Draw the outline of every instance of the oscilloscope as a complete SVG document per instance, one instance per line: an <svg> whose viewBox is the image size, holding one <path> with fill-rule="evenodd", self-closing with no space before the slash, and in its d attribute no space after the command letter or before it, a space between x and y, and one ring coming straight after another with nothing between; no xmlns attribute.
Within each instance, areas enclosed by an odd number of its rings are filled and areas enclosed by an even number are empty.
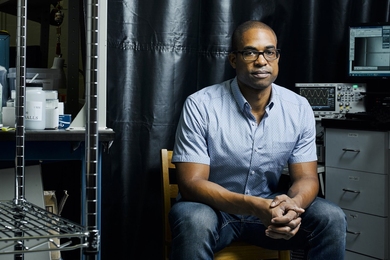
<svg viewBox="0 0 390 260"><path fill-rule="evenodd" d="M320 120L323 118L344 118L346 113L350 113L365 112L364 98L366 91L366 83L296 83L295 87L299 88L298 93L308 100L314 112L316 120Z"/></svg>

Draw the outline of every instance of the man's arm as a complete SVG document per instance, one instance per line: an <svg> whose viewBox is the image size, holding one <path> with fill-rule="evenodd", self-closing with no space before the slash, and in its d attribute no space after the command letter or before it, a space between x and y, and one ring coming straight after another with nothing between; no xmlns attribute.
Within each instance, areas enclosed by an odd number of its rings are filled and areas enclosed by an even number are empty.
<svg viewBox="0 0 390 260"><path fill-rule="evenodd" d="M267 226L271 224L271 219L279 215L280 209L277 207L271 208L270 205L273 199L266 199L232 192L219 185L208 180L209 174L209 166L204 164L184 162L186 163L176 163L177 179L181 196L186 200L200 202L208 205L218 210L232 214L251 215L255 215Z"/></svg>
<svg viewBox="0 0 390 260"><path fill-rule="evenodd" d="M298 224L295 220L298 219L302 212L296 211L295 208L307 208L317 196L319 189L319 184L317 170L317 161L310 162L291 164L289 167L290 176L292 183L287 195L281 195L276 197L271 204L271 207L280 207L283 211L282 216L275 217L271 220L272 224L268 227L267 234L268 235L273 238L281 238L288 239L299 230L300 220Z"/></svg>
<svg viewBox="0 0 390 260"><path fill-rule="evenodd" d="M297 206L304 209L310 205L317 195L319 190L319 183L317 171L317 161L312 161L314 162L310 162L291 164L289 167L289 172L290 178L292 183L286 196L277 196L274 200L271 206L275 206L287 201L292 200L288 203L293 203Z"/></svg>
<svg viewBox="0 0 390 260"><path fill-rule="evenodd" d="M319 191L319 183L317 169L317 160L312 162L301 163L291 164L289 167L290 176L292 183L287 195L294 200L297 205L302 208L307 208L317 196Z"/></svg>

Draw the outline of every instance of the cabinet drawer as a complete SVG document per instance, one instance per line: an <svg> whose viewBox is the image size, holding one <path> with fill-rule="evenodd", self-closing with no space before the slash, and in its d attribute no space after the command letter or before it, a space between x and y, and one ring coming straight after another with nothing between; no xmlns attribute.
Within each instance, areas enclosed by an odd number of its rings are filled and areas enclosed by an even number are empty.
<svg viewBox="0 0 390 260"><path fill-rule="evenodd" d="M375 257L381 259L388 259L387 252L389 245L388 234L388 230L386 230L388 222L388 218L378 217L362 213L354 212L355 211L344 210L347 218L348 229L346 243L346 249L354 252Z"/></svg>
<svg viewBox="0 0 390 260"><path fill-rule="evenodd" d="M378 173L384 174L388 170L387 162L389 158L389 149L388 132L367 131L343 129L326 129L325 150L325 158L326 166L362 171Z"/></svg>
<svg viewBox="0 0 390 260"><path fill-rule="evenodd" d="M388 207L389 201L388 196L388 180L389 176L385 175L354 171L330 167L326 167L326 185L325 198L340 206L342 208L367 213L384 217L388 217Z"/></svg>

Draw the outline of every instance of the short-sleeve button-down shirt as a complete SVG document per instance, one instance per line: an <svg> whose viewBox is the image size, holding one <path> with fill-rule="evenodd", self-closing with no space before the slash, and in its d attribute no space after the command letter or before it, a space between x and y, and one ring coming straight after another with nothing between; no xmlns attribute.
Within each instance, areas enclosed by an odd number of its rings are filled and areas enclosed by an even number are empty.
<svg viewBox="0 0 390 260"><path fill-rule="evenodd" d="M259 125L251 112L251 107L242 94L235 78L225 82L204 88L189 96L185 102L177 130L172 162L191 162L205 164L210 166L209 180L235 192L254 196L267 197L275 192L284 167L288 164L313 161L317 160L315 140L316 135L314 114L311 107L306 99L287 89L272 83L271 99L265 109L265 113Z"/></svg>

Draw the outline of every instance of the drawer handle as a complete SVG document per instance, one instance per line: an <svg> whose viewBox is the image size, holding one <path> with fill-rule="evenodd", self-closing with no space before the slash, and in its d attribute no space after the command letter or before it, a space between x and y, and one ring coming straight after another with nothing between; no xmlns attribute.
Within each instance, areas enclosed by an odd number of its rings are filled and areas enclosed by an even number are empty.
<svg viewBox="0 0 390 260"><path fill-rule="evenodd" d="M358 190L354 190L343 188L343 191L346 192L356 193L360 193L360 191Z"/></svg>
<svg viewBox="0 0 390 260"><path fill-rule="evenodd" d="M357 236L361 234L361 232L356 232L347 230L346 232L349 234L356 235Z"/></svg>
<svg viewBox="0 0 390 260"><path fill-rule="evenodd" d="M358 153L361 151L359 149L355 149L343 148L342 150L345 152L354 152Z"/></svg>

